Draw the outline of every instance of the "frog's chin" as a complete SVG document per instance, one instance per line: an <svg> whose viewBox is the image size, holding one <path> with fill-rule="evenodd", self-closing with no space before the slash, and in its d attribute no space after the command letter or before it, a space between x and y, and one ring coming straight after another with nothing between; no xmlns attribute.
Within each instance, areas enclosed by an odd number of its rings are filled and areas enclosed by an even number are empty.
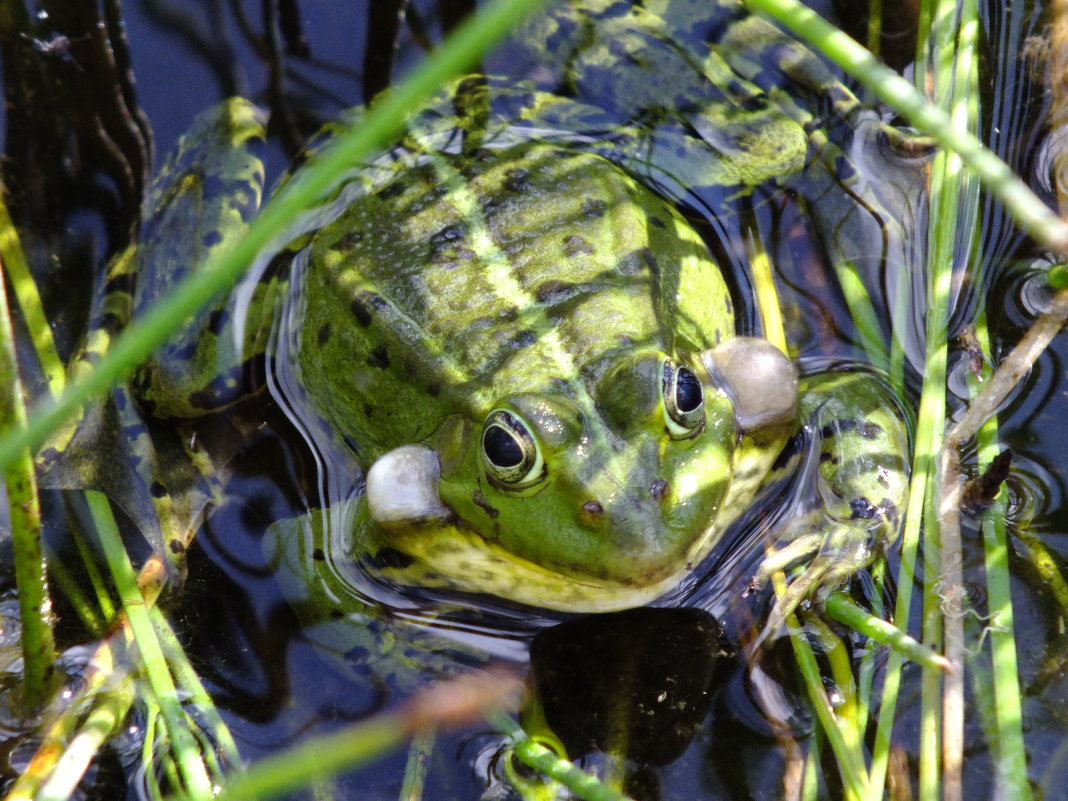
<svg viewBox="0 0 1068 801"><path fill-rule="evenodd" d="M383 568L383 577L404 584L447 588L465 592L483 593L532 606L572 612L608 612L644 605L676 586L690 570L689 562L670 574L647 583L617 584L563 574L526 560L486 539L458 522L437 493L440 470L436 453L422 445L407 445L389 452L374 463L366 475L366 496L370 512L388 544L413 558L413 563L402 568Z"/></svg>
<svg viewBox="0 0 1068 801"><path fill-rule="evenodd" d="M491 595L508 601L556 611L589 613L617 611L642 606L655 600L676 586L689 573L688 568L653 584L642 586L612 586L557 573L497 548L469 530L452 527L447 531L434 529L435 548L419 551L415 539L427 540L428 531L414 531L412 541L392 542L415 559L405 568L382 567L377 569L383 579L401 584Z"/></svg>

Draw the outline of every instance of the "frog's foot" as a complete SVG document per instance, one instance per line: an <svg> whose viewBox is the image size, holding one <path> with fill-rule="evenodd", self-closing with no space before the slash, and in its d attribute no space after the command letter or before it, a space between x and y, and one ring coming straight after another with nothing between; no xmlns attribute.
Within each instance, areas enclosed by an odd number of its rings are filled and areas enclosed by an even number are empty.
<svg viewBox="0 0 1068 801"><path fill-rule="evenodd" d="M783 548L768 555L761 564L754 578L756 586L763 586L773 575L805 560L809 560L803 571L791 580L784 593L778 598L774 609L768 620L767 632L774 632L783 621L803 603L810 600L821 607L829 594L843 584L855 573L869 564L875 553L872 544L885 538L886 531L874 531L869 527L870 521L850 521L835 526L830 534L818 531L802 535ZM866 523L861 527L850 524L855 522Z"/></svg>
<svg viewBox="0 0 1068 801"><path fill-rule="evenodd" d="M905 130L888 123L880 123L877 129L892 154L905 158L926 161L933 157L938 151L938 143L933 137L917 134L911 131Z"/></svg>
<svg viewBox="0 0 1068 801"><path fill-rule="evenodd" d="M769 623L769 633L804 600L811 599L818 605L853 574L867 566L878 551L896 539L904 507L908 481L908 439L902 415L889 389L874 375L862 372L825 374L805 378L802 396L802 419L807 420L806 429L819 446L819 457L814 469L810 510L788 520L778 534L790 543L766 559L755 576L758 586L778 571L808 560L780 599Z"/></svg>

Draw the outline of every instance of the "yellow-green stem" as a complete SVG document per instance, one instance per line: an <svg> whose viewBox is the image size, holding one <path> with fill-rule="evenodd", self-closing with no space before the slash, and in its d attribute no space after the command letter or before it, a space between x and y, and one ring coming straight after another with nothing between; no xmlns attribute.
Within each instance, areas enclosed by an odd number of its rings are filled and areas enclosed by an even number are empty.
<svg viewBox="0 0 1068 801"><path fill-rule="evenodd" d="M944 672L948 672L953 669L952 663L941 655L936 653L891 623L873 615L857 605L845 593L832 593L826 601L826 609L828 616L861 633L876 642L884 644L893 649L912 662Z"/></svg>
<svg viewBox="0 0 1068 801"><path fill-rule="evenodd" d="M0 259L3 263L7 279L12 288L40 365L49 392L54 396L62 392L65 385L65 370L56 350L51 328L45 314L42 302L6 205L5 189L0 184Z"/></svg>
<svg viewBox="0 0 1068 801"><path fill-rule="evenodd" d="M51 627L51 601L48 590L46 565L41 538L40 511L34 464L29 449L23 446L3 472L9 511L21 623L21 640L24 663L22 679L22 704L26 712L35 712L46 699L55 663L55 645ZM26 415L3 273L0 269L0 425L22 428L26 423Z"/></svg>

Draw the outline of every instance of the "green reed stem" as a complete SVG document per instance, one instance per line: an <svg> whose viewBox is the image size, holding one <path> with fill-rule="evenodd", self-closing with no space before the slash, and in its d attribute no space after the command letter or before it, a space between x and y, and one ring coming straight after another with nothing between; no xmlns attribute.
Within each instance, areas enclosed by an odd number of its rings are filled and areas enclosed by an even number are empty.
<svg viewBox="0 0 1068 801"><path fill-rule="evenodd" d="M55 559L51 553L46 551L46 559L48 563L48 572L52 583L71 606L83 626L95 637L99 637L104 634L106 627L98 608L92 604L83 592L77 581L68 568L59 560Z"/></svg>
<svg viewBox="0 0 1068 801"><path fill-rule="evenodd" d="M214 796L214 801L234 801L250 799L268 799L307 785L313 781L364 765L400 747L410 732L397 715L383 715L353 725L333 734L315 738L275 756L266 757L250 766L245 772L233 775L225 787Z"/></svg>
<svg viewBox="0 0 1068 801"><path fill-rule="evenodd" d="M805 757L804 776L801 788L800 801L818 801L820 797L820 780L821 773L820 769L822 750L822 738L820 730L815 730L809 741L809 746Z"/></svg>
<svg viewBox="0 0 1068 801"><path fill-rule="evenodd" d="M431 727L426 727L415 732L409 745L408 754L399 801L422 801L426 777L436 738L436 730Z"/></svg>
<svg viewBox="0 0 1068 801"><path fill-rule="evenodd" d="M209 799L212 794L212 782L206 770L190 728L150 616L144 595L138 585L136 574L124 548L107 498L102 493L88 492L87 499L97 524L97 532L106 561L113 578L139 652L144 672L161 712L180 773L185 791L195 799Z"/></svg>
<svg viewBox="0 0 1068 801"><path fill-rule="evenodd" d="M855 739L848 732L848 727L836 717L833 705L827 695L816 658L803 634L797 634L790 637L796 663L811 704L820 723L820 727L835 756L847 800L866 798L871 779L864 765L862 752L856 747ZM786 625L793 631L801 631L796 616L792 614L785 619Z"/></svg>
<svg viewBox="0 0 1068 801"><path fill-rule="evenodd" d="M213 740L211 751L218 749L229 763L234 766L239 765L241 760L237 746L229 730L219 713L196 671L190 663L167 618L158 605L153 605L149 611L156 635L162 648L170 670L178 686L185 695L188 703L196 707L202 718L201 725L205 727Z"/></svg>
<svg viewBox="0 0 1068 801"><path fill-rule="evenodd" d="M54 428L73 416L87 401L127 377L184 322L225 292L263 250L278 240L279 232L287 232L294 217L320 203L336 183L336 178L399 133L409 114L448 77L474 64L482 53L525 15L539 6L544 0L493 0L460 26L446 45L434 51L397 87L371 108L357 129L341 135L306 168L298 172L261 211L244 235L232 248L213 254L201 268L195 271L166 298L122 333L94 370L71 384L56 400L38 405L25 428L8 428L0 438L0 469L5 469L24 448L37 448Z"/></svg>
<svg viewBox="0 0 1068 801"><path fill-rule="evenodd" d="M863 739L864 725L858 716L857 691L851 658L841 638L836 634L817 616L812 615L805 620L805 631L816 639L830 669L830 678L835 689L834 716L846 747L859 765L863 766ZM847 785L845 795L846 801L856 801L863 797L864 788Z"/></svg>
<svg viewBox="0 0 1068 801"><path fill-rule="evenodd" d="M52 395L58 395L64 390L66 376L64 365L59 358L52 335L52 330L44 311L42 301L6 205L4 188L0 185L0 256L7 279L11 286L29 334L47 386Z"/></svg>
<svg viewBox="0 0 1068 801"><path fill-rule="evenodd" d="M249 799L267 799L325 779L344 771L354 770L398 748L415 733L438 728L452 728L467 724L496 708L515 706L522 685L514 674L491 670L471 673L424 689L394 710L354 724L336 732L311 739L278 754L264 758L229 778L228 782L214 797L214 801L233 801Z"/></svg>
<svg viewBox="0 0 1068 801"><path fill-rule="evenodd" d="M145 777L143 784L149 801L163 801L163 794L158 781L155 761L157 734L160 728L159 713L158 707L151 705L146 705L144 716L143 729L144 735L141 750L140 760ZM180 783L175 775L172 781L172 786L177 787Z"/></svg>
<svg viewBox="0 0 1068 801"><path fill-rule="evenodd" d="M516 758L528 767L546 776L570 790L572 794L587 801L633 801L619 790L604 783L584 771L574 763L564 759L531 738L521 738L515 742L514 751Z"/></svg>
<svg viewBox="0 0 1068 801"><path fill-rule="evenodd" d="M936 477L931 473L926 484L923 502L924 533L921 630L924 644L932 649L941 649L943 645L942 614L940 607L939 576L941 568L941 535L937 511L938 483ZM941 711L942 689L942 674L932 670L924 670L920 677L920 724L918 774L918 801L939 801L941 781L941 745L942 723Z"/></svg>
<svg viewBox="0 0 1068 801"><path fill-rule="evenodd" d="M942 681L941 712L941 777L943 801L959 801L962 797L965 708L964 702L966 655L964 620L967 602L963 585L963 559L958 504L950 502L957 482L946 468L956 460L947 460L943 444L937 510L932 509L928 525L939 528L941 551L937 589L925 594L927 619L942 627L943 652L957 669L938 679L929 671L924 677L925 688ZM949 111L954 128L970 134L977 130L977 65L975 55L978 21L976 0L941 0L934 4L932 30L935 69L932 77L933 101ZM937 154L930 168L931 179L928 267L951 274L957 263L963 267L978 261L975 251L978 222L975 178L965 172L961 157L957 153L942 151ZM938 321L944 327L948 324L948 300Z"/></svg>
<svg viewBox="0 0 1068 801"><path fill-rule="evenodd" d="M891 368L890 350L885 341L884 333L867 288L864 284L855 264L848 262L836 262L836 274L840 287L854 323L858 340L872 366L884 374L888 374Z"/></svg>
<svg viewBox="0 0 1068 801"><path fill-rule="evenodd" d="M1027 758L1022 727L1022 692L1017 666L1017 652L1008 560L1008 541L1006 529L1007 493L1002 492L991 508L984 513L980 524L983 539L989 621L985 624L991 661L993 714L996 738L992 745L1001 796L1018 801L1030 801L1032 794L1027 768ZM980 430L977 436L977 457L980 463L989 463L1000 451L997 419L992 417ZM980 313L976 321L976 336L983 353L989 355L990 346L985 314ZM980 390L981 382L970 376L969 388L974 397Z"/></svg>
<svg viewBox="0 0 1068 801"><path fill-rule="evenodd" d="M507 734L513 740L513 753L518 760L528 767L561 784L575 795L587 801L632 801L630 797L592 776L570 761L560 756L528 735L511 717L503 713L491 713L486 717L497 729Z"/></svg>
<svg viewBox="0 0 1068 801"><path fill-rule="evenodd" d="M931 104L908 82L880 62L863 47L796 0L744 0L750 8L774 18L871 90L883 101L943 147L956 153L976 175L985 189L1001 201L1016 221L1026 232L1057 253L1068 253L1068 225L1049 209L1013 172L1009 167L974 136L958 128L945 111Z"/></svg>
<svg viewBox="0 0 1068 801"><path fill-rule="evenodd" d="M111 593L98 562L98 557L93 551L87 539L86 533L81 531L73 518L71 506L73 498L65 497L68 528L72 533L72 537L81 559L81 566L92 587L95 599L99 607L106 625L113 621L117 612ZM51 568L55 568L57 563L53 562Z"/></svg>
<svg viewBox="0 0 1068 801"><path fill-rule="evenodd" d="M928 299L928 310L936 310L934 314L929 314L925 369L920 399L910 487L902 536L900 564L897 579L899 589L894 610L894 621L899 628L908 631L921 525L927 490L934 487L932 477L942 439L945 416L945 392L947 344L944 320L940 329L934 322L947 309L950 270L944 269L942 275L934 276ZM904 658L899 652L890 653L885 674L872 758L871 799L881 798L888 766L892 732ZM937 543L937 532L927 529L926 551L932 551L932 538Z"/></svg>
<svg viewBox="0 0 1068 801"><path fill-rule="evenodd" d="M66 801L73 796L84 774L92 760L111 734L124 720L133 702L133 684L127 682L123 692L111 692L99 698L73 738L66 747L53 772L34 797L34 801Z"/></svg>
<svg viewBox="0 0 1068 801"><path fill-rule="evenodd" d="M28 448L23 446L2 472L6 488L14 554L14 567L21 621L21 641L24 664L22 674L22 704L26 712L36 711L45 702L55 663L55 644L51 627L51 600L49 596L46 565L41 537L40 509L34 464ZM21 430L26 425L26 415L3 273L0 270L0 424ZM5 237L13 236L13 231L2 232Z"/></svg>
<svg viewBox="0 0 1068 801"><path fill-rule="evenodd" d="M826 611L831 618L859 632L874 641L888 646L910 661L922 666L947 673L953 669L953 664L943 656L934 652L893 624L867 611L852 601L849 596L839 592L831 594L826 601Z"/></svg>

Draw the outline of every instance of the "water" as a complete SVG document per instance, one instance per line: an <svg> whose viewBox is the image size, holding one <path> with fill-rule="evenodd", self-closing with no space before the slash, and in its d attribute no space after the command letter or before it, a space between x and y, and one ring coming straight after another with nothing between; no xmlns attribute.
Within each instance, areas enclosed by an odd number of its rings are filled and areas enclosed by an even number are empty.
<svg viewBox="0 0 1068 801"><path fill-rule="evenodd" d="M249 761L388 708L413 691L408 679L370 674L339 644L365 623L359 606L323 637L308 623L320 611L293 605L293 588L280 581L274 556L294 543L265 532L273 522L344 497L358 484L358 471L316 437L308 447L309 420L294 425L281 410L287 389L253 412L269 425L240 457L226 499L199 534L189 556L189 579L173 615L184 642ZM725 656L713 680L690 689L682 707L696 713L689 741L672 748L668 760L637 747L628 786L638 798L722 798L779 797L791 736L805 741L814 726L786 641L779 640L752 669L738 655ZM804 207L822 199L820 181L788 191L760 191L722 215L723 196L653 176L647 179L684 207L731 275L736 308L749 308L750 291L743 232L748 224L771 235L772 261L781 268L788 329L805 373L862 361L856 333L833 275L823 267L832 233L814 233ZM216 9L226 23L211 33L209 5L178 12L204 34L189 38L154 22L149 3L129 3L125 7L139 96L154 128L157 152L165 152L197 112L236 89L262 103L273 92L267 70L229 11ZM1062 432L1068 395L1062 388L1064 340L1058 340L1010 401L1002 420L1005 443L1015 451L1008 517L1015 531L1040 539L1061 565L1065 561ZM1063 785L1063 606L1025 559L1026 538L1017 538L1011 557L1031 777L1054 799ZM362 71L367 15L361 6L304 2L300 14L312 60L287 56L288 124L272 141L267 168L277 177L287 163L294 137L363 100L363 88L376 82ZM409 589L373 582L330 550L332 574L371 608L390 607L399 630L433 615L451 650L440 671L469 662L468 647L520 668L537 633L570 616ZM1037 19L1016 8L990 7L985 18L997 70L986 113L986 136L1016 169L1045 188L1041 136L1033 131L1040 92L1012 48L1039 29ZM789 494L802 482L788 486L779 505L764 505L741 522L737 547L723 548L661 604L708 609L725 628L734 646L766 611L766 596L745 591L760 554L746 546L789 509ZM1041 261L994 207L986 204L980 245L992 306L989 317L998 353L1017 341L1044 299L1034 264ZM880 258L859 261L884 334L892 327L906 356L905 388L913 402L923 366L922 249L904 232ZM425 798L507 797L501 780L500 737L477 724L435 743ZM882 151L871 143L860 150L874 176L896 175L900 191L883 189L909 234L924 223L911 167L888 166ZM338 797L397 798L406 757L398 752L360 775L340 780ZM976 718L970 722L965 786L973 797L995 797L991 763ZM904 759L915 761L919 708L917 671L906 671L897 732ZM978 612L977 630L985 613L981 543L973 522L965 530L965 576ZM503 50L484 62L490 72L530 71L532 65ZM400 72L419 58L418 37L405 28L396 54ZM954 321L968 320L978 297L975 285L960 286ZM954 346L951 389L962 402L966 352ZM414 12L434 38L439 24L433 8L416 3ZM96 795L114 797L99 775L115 777L113 758L93 778ZM210 65L204 44L227 56L224 67ZM136 762L125 760L132 795L137 795ZM900 274L910 277L903 299L892 290ZM686 630L665 609L664 628ZM688 681L702 672L680 658ZM611 771L603 757L592 756L589 765ZM751 312L741 322L746 331L758 326ZM854 638L848 643L858 657L863 644ZM625 618L624 629L639 629L636 620ZM583 630L579 640L601 637ZM593 672L614 669L594 662Z"/></svg>

